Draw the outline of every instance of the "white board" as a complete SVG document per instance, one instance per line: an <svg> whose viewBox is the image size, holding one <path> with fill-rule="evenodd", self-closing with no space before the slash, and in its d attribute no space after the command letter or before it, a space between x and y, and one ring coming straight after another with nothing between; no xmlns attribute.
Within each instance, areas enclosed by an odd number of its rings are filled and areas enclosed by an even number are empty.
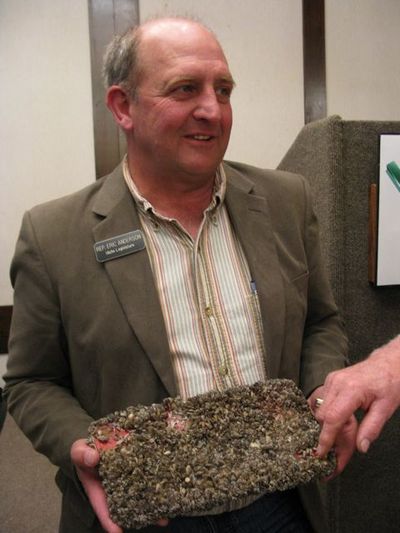
<svg viewBox="0 0 400 533"><path fill-rule="evenodd" d="M376 284L379 286L400 284L400 134L385 134L380 136L380 159L378 197L378 232L377 255L377 275Z"/></svg>

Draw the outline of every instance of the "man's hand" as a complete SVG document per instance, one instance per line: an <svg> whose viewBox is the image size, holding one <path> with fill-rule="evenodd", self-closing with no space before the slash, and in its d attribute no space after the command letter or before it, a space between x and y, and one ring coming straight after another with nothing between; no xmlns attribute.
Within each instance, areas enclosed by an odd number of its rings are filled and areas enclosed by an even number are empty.
<svg viewBox="0 0 400 533"><path fill-rule="evenodd" d="M103 529L108 533L123 533L122 529L112 521L110 517L105 494L97 470L97 466L100 460L99 453L94 449L86 444L85 439L81 439L74 442L71 448L71 458L76 470L77 474L95 513ZM162 519L156 524L159 526L165 526L169 523L167 519Z"/></svg>
<svg viewBox="0 0 400 533"><path fill-rule="evenodd" d="M359 451L365 453L371 444L379 435L384 425L400 404L400 335L386 345L376 350L364 361L342 370L336 371L328 375L321 396L324 400L323 404L317 409L316 416L322 425L322 429L319 441L318 453L324 456L332 446L343 427L351 415L360 408L366 412L357 432L356 443Z"/></svg>
<svg viewBox="0 0 400 533"><path fill-rule="evenodd" d="M85 439L81 439L74 442L71 448L71 458L80 481L103 529L109 533L123 533L123 530L111 520L106 500L106 496L104 491L97 471L97 467L100 458L98 452L94 449L87 445Z"/></svg>
<svg viewBox="0 0 400 533"><path fill-rule="evenodd" d="M324 457L332 447L334 447L337 463L335 471L328 479L330 479L336 476L342 472L349 461L355 450L356 446L357 422L354 416L351 412L345 421L335 433L335 437L325 453L321 453L321 449L318 449L318 454ZM317 419L320 421L319 411L323 406L317 407L315 402L317 398L324 399L326 395L325 386L321 386L314 390L308 399L310 407ZM325 405L325 399L324 401L323 405Z"/></svg>

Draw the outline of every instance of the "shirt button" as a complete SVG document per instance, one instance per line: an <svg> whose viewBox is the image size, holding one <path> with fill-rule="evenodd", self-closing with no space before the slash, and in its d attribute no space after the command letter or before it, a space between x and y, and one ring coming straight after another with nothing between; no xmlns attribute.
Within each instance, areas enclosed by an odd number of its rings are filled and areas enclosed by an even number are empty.
<svg viewBox="0 0 400 533"><path fill-rule="evenodd" d="M228 367L224 364L223 364L219 366L218 370L220 375L222 376L226 376L228 373Z"/></svg>
<svg viewBox="0 0 400 533"><path fill-rule="evenodd" d="M213 315L212 308L209 306L208 305L205 309L205 312L207 317L211 317Z"/></svg>

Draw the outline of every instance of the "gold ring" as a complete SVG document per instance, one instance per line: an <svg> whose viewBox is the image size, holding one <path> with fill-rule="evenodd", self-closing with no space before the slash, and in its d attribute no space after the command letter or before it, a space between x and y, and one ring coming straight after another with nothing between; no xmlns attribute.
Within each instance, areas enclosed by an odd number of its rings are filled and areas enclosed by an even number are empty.
<svg viewBox="0 0 400 533"><path fill-rule="evenodd" d="M321 398L317 397L315 400L315 404L314 402L315 408L319 408L323 403L325 401Z"/></svg>

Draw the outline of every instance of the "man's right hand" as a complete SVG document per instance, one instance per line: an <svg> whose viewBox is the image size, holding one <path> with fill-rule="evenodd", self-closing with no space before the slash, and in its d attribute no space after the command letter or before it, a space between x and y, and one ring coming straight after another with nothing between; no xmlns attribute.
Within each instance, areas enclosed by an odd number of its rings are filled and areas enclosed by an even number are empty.
<svg viewBox="0 0 400 533"><path fill-rule="evenodd" d="M79 479L85 491L93 509L103 529L108 533L123 533L123 529L112 521L109 512L105 494L97 469L100 457L98 452L87 444L85 439L80 439L75 441L71 448L71 459L75 467ZM160 519L156 524L162 527L168 525L168 519Z"/></svg>
<svg viewBox="0 0 400 533"><path fill-rule="evenodd" d="M106 498L97 469L100 458L99 453L88 445L84 439L80 439L75 441L71 448L71 458L80 481L85 491L93 509L103 529L108 533L123 533L123 530L111 520L107 504Z"/></svg>

